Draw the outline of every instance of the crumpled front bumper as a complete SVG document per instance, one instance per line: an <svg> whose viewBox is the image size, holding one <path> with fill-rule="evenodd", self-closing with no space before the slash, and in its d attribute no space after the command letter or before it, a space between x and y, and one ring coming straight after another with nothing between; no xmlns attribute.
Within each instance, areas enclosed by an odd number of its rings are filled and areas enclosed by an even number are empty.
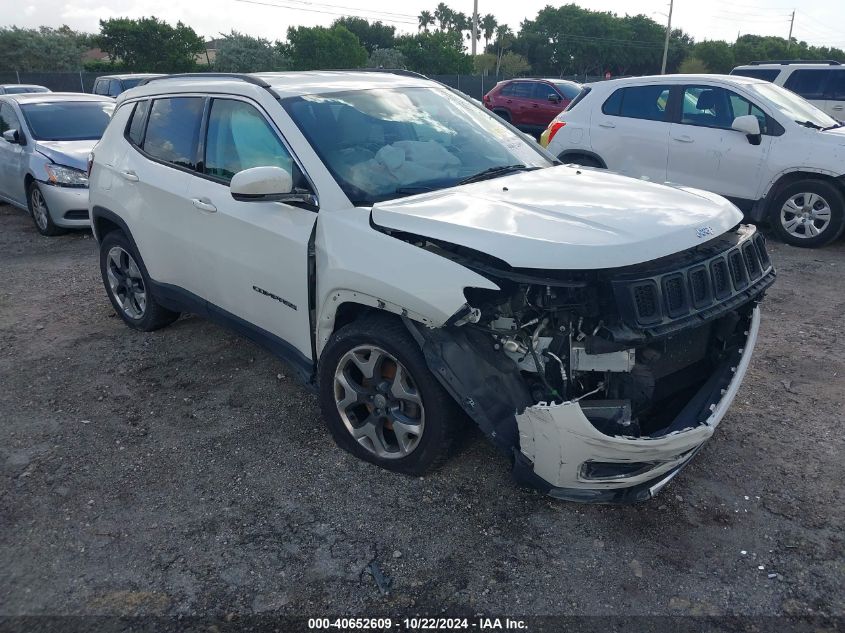
<svg viewBox="0 0 845 633"><path fill-rule="evenodd" d="M681 414L695 420L709 408L710 414L703 422L660 436L635 438L604 435L592 425L577 402L530 406L517 416L520 451L515 450L514 473L517 479L556 498L581 502L622 503L650 499L683 468L711 435L728 410L747 371L758 334L760 320L759 307L755 307L751 316L744 344L702 388L693 401L701 404L697 411L684 410ZM608 476L616 464L627 473ZM600 464L605 474L597 476L601 471L591 467Z"/></svg>

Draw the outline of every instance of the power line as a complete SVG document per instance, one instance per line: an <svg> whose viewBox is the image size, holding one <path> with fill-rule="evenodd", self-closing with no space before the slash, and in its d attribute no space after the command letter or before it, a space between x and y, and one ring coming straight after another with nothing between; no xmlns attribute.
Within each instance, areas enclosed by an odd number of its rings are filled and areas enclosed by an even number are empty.
<svg viewBox="0 0 845 633"><path fill-rule="evenodd" d="M349 11L363 12L369 11L378 15L356 15L352 14L352 17L364 17L387 22L391 22L401 24L417 24L417 20L402 20L386 16L392 16L392 15L408 17L414 17L409 15L389 13L336 5L317 5L314 3L303 3L315 6L323 6L337 8L346 10L341 12L286 4L281 4L266 2L259 0L234 0L242 3L298 11L302 11L328 15L349 16ZM287 0L294 3L297 0ZM382 15L386 17L379 17Z"/></svg>

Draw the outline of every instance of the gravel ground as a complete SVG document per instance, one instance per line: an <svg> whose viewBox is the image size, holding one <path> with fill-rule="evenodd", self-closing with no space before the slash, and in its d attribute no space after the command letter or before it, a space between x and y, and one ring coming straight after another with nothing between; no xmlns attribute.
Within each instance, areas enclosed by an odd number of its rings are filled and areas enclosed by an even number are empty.
<svg viewBox="0 0 845 633"><path fill-rule="evenodd" d="M315 397L296 384L283 363L246 341L195 316L149 335L128 330L113 313L100 281L95 241L85 232L43 239L22 212L0 205L0 614L80 614L241 615L266 612L304 616L441 613L556 614L845 615L843 464L845 380L845 242L815 252L770 244L780 276L765 302L761 335L751 370L728 417L694 462L653 501L626 507L586 506L555 501L514 485L504 459L478 434L442 470L421 479L381 471L336 449L323 426ZM385 596L365 568L374 559L393 584Z"/></svg>

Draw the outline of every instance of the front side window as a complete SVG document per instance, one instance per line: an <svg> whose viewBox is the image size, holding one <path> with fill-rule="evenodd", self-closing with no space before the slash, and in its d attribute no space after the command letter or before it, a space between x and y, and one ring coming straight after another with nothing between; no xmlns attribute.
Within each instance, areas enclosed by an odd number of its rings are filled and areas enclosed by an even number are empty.
<svg viewBox="0 0 845 633"><path fill-rule="evenodd" d="M784 84L784 87L807 99L824 99L824 85L831 71L827 69L800 69L793 72Z"/></svg>
<svg viewBox="0 0 845 633"><path fill-rule="evenodd" d="M352 202L357 205L367 205L380 201L454 186L467 178L474 179L492 169L493 173L552 166L551 162L536 146L504 125L498 117L441 88L399 88L362 90L287 98L281 103Z"/></svg>
<svg viewBox="0 0 845 633"><path fill-rule="evenodd" d="M121 84L119 80L110 80L109 85L108 96L116 97L121 94Z"/></svg>
<svg viewBox="0 0 845 633"><path fill-rule="evenodd" d="M98 79L95 83L93 93L97 95L107 96L109 89L109 80Z"/></svg>
<svg viewBox="0 0 845 633"><path fill-rule="evenodd" d="M53 141L99 140L110 120L114 107L114 103L101 101L79 102L56 102L30 103L21 105L21 110L32 135L36 140Z"/></svg>
<svg viewBox="0 0 845 633"><path fill-rule="evenodd" d="M670 87L662 85L646 85L621 88L614 92L603 105L602 110L605 114L644 120L661 121L666 121L666 110L669 97Z"/></svg>
<svg viewBox="0 0 845 633"><path fill-rule="evenodd" d="M758 120L762 134L768 132L768 117L760 108L741 96L724 88L709 86L687 86L684 90L681 112L681 124L722 129L731 129L735 118L747 115L754 115Z"/></svg>
<svg viewBox="0 0 845 633"><path fill-rule="evenodd" d="M544 101L548 101L550 96L553 96L556 100L561 98L556 90L547 84L537 83L535 86L534 98L540 100Z"/></svg>
<svg viewBox="0 0 845 633"><path fill-rule="evenodd" d="M571 83L560 82L555 84L558 91L567 99L571 100L576 98L580 93L582 88L579 84Z"/></svg>
<svg viewBox="0 0 845 633"><path fill-rule="evenodd" d="M153 158L189 169L196 169L197 145L204 104L203 97L176 97L170 98L155 99L152 104L142 149Z"/></svg>
<svg viewBox="0 0 845 633"><path fill-rule="evenodd" d="M828 82L827 93L828 98L834 100L845 100L845 70L835 70L832 74Z"/></svg>
<svg viewBox="0 0 845 633"><path fill-rule="evenodd" d="M266 120L255 107L241 101L221 99L214 99L211 106L205 148L204 173L228 183L235 173L249 168L263 166L276 166L282 168L293 176L293 159Z"/></svg>

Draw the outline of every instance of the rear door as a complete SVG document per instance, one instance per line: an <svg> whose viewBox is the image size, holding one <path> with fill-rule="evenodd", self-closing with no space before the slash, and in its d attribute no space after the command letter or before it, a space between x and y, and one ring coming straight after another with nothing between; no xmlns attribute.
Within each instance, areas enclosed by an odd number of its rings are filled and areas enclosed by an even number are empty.
<svg viewBox="0 0 845 633"><path fill-rule="evenodd" d="M276 127L256 104L242 97L213 98L209 111L202 168L203 175L192 177L188 196L192 203L204 208L192 236L195 247L208 267L206 274L213 282L208 290L209 310L219 309L225 317L234 315L248 324L269 333L283 341L281 352L311 360L311 342L308 286L309 242L317 217L316 210L279 202L261 201L239 202L231 196L229 186L232 176L239 171L260 166L277 166L291 173L294 186L313 190Z"/></svg>
<svg viewBox="0 0 845 633"><path fill-rule="evenodd" d="M670 131L667 177L669 181L710 191L727 197L745 200L756 200L763 165L766 161L772 140L771 129L773 124L760 107L741 95L722 87L709 85L685 85L681 99L679 121L671 124ZM759 145L753 145L745 134L731 129L734 118L750 114L757 117L763 134Z"/></svg>
<svg viewBox="0 0 845 633"><path fill-rule="evenodd" d="M590 130L590 139L593 150L602 158L610 169L626 175L656 182L664 182L666 178L669 130L670 126L668 115L670 103L671 85L648 84L647 85L622 87L613 92L597 111L593 112Z"/></svg>
<svg viewBox="0 0 845 633"><path fill-rule="evenodd" d="M203 219L203 212L192 205L188 196L190 176L197 168L198 140L206 98L174 96L139 102L127 129L127 139L134 146L120 158L115 166L117 175L114 181L114 198L125 201L124 211L130 219L129 224L149 273L155 282L183 289L194 295L205 298L213 281L207 270L210 262L200 256L196 236Z"/></svg>

